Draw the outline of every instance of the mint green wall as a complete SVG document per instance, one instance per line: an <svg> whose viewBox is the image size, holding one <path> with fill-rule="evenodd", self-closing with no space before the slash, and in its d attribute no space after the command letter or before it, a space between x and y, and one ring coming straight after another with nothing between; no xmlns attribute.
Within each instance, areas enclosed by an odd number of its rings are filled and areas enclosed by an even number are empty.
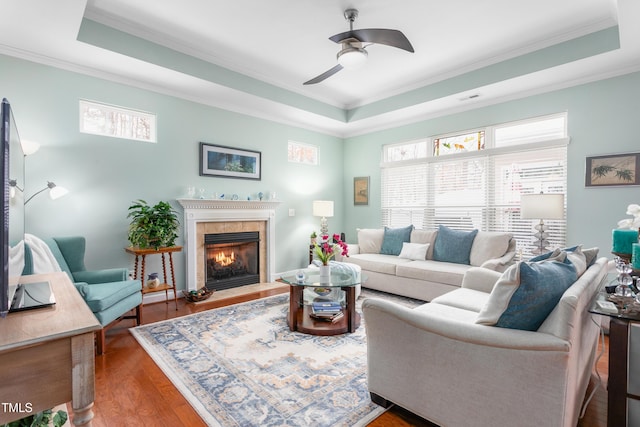
<svg viewBox="0 0 640 427"><path fill-rule="evenodd" d="M27 195L31 195L50 180L69 189L70 194L56 202L41 194L26 206L26 231L40 236L83 235L88 239L87 265L90 269L124 265L132 267L132 259L121 249L126 246L127 208L134 199L142 198L151 203L167 199L181 212L175 199L184 195L187 185L206 189L208 194L215 192L246 194L275 191L282 202L276 213L277 272L295 269L306 264L308 233L318 228L318 219L311 215L312 200L329 199L335 201L335 217L329 220L331 231L346 231L349 241L355 241L356 227L380 227L380 165L382 145L439 134L563 111L569 113L569 125L568 242L600 247L604 254L609 254L611 229L624 217L627 204L640 202L640 187L584 188L585 156L638 151L640 146L634 136L640 104L640 73L632 74L447 116L344 140L319 133L255 118L112 82L0 55L0 96L8 98L12 104L21 137L41 143L41 150L26 159ZM78 130L78 102L81 98L153 112L158 115L158 144L152 144L81 134ZM198 177L198 141L262 151L263 173L261 181ZM320 148L320 167L288 163L286 157L288 139L316 145ZM353 206L353 178L357 176L370 176L370 205ZM176 270L179 288L184 285L184 253L177 257ZM151 257L150 272L160 270ZM295 209L296 215L289 218L288 209Z"/></svg>
<svg viewBox="0 0 640 427"><path fill-rule="evenodd" d="M127 209L132 201L141 198L151 203L167 199L183 215L176 199L185 195L188 185L206 189L208 196L216 192L245 196L274 191L282 202L276 213L276 272L296 269L308 263L308 238L311 231L318 228L319 220L312 216L312 201L318 199L335 200L336 217L330 220L331 229L342 230L341 214L343 207L342 139L243 115L128 86L0 55L0 97L5 97L11 102L21 138L40 142L41 150L26 159L26 194L30 195L46 185L47 179L70 190L69 195L55 201L44 195L37 196L26 207L26 231L39 236L85 235L88 242L87 267L94 268L133 266L133 259L122 250L127 244ZM158 144L153 144L79 133L78 100L82 98L152 112L158 116ZM262 151L262 177L261 181L204 177L198 175L198 145L200 141ZM320 166L306 166L287 162L287 140L317 145L320 150ZM184 252L176 260L176 277L179 288L184 286ZM149 257L147 271L161 271L158 257ZM288 209L295 209L295 216L289 218ZM177 244L184 243L181 235Z"/></svg>
<svg viewBox="0 0 640 427"><path fill-rule="evenodd" d="M382 144L407 141L440 134L564 111L568 111L568 131L571 141L568 150L568 192L567 196L568 234L568 244L581 243L587 246L599 246L603 255L610 255L611 243L611 230L616 227L617 221L629 217L625 214L628 203L640 203L640 187L626 187L584 188L585 158L589 156L640 151L640 145L637 136L640 106L640 72L619 77L460 113L366 135L347 139L344 150L345 162L349 164L345 169L344 193L346 197L345 226L351 241L355 241L355 229L359 227L379 227L381 222L380 209L380 165ZM369 206L353 206L353 176L371 176L371 196Z"/></svg>

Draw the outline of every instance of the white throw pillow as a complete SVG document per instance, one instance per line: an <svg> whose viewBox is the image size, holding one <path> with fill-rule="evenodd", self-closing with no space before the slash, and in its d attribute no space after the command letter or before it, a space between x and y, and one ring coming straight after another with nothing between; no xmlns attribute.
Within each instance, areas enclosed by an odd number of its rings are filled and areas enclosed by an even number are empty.
<svg viewBox="0 0 640 427"><path fill-rule="evenodd" d="M430 245L428 243L424 244L412 243L407 242L403 242L403 246L400 255L399 253L399 258L405 258L413 260L425 260L428 249Z"/></svg>

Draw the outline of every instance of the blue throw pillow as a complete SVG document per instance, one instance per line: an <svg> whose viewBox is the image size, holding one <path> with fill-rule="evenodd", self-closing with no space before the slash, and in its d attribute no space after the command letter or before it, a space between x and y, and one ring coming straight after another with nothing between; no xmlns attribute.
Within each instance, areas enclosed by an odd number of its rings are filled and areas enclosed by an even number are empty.
<svg viewBox="0 0 640 427"><path fill-rule="evenodd" d="M478 230L469 231L455 230L440 224L434 245L433 252L433 259L437 261L449 262L470 265L470 253L472 245Z"/></svg>
<svg viewBox="0 0 640 427"><path fill-rule="evenodd" d="M415 226L411 225L406 227L391 229L387 227L384 228L384 233L382 246L379 254L398 255L401 253L404 242L409 242L411 234Z"/></svg>
<svg viewBox="0 0 640 427"><path fill-rule="evenodd" d="M566 259L564 262L554 261L532 262L522 262L518 264L519 272L519 283L509 302L507 307L498 320L495 326L521 330L536 331L555 307L564 293L577 279L576 267Z"/></svg>

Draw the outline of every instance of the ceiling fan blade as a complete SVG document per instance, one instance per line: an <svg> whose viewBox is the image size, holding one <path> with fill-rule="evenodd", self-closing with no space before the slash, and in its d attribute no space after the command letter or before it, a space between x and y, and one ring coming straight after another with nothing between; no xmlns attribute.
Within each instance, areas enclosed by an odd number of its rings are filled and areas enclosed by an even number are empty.
<svg viewBox="0 0 640 427"><path fill-rule="evenodd" d="M338 64L337 65L327 71L312 79L302 84L305 85L309 85L319 83L343 69L343 65Z"/></svg>
<svg viewBox="0 0 640 427"><path fill-rule="evenodd" d="M387 45L401 49L410 52L414 52L413 47L405 35L401 31L389 29L358 29L337 34L329 38L331 40L337 43L340 43L346 39L352 38L364 43L371 43Z"/></svg>

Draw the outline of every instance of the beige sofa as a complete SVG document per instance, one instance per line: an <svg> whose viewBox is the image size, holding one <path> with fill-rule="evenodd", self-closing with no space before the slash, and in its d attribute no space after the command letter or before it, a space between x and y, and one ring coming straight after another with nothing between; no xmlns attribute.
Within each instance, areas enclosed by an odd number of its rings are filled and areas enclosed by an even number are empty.
<svg viewBox="0 0 640 427"><path fill-rule="evenodd" d="M572 427L576 425L594 363L599 331L599 319L588 313L589 302L602 287L607 275L607 258L600 258L595 262L559 296L559 301L536 330L519 330L476 323L489 308L492 292L497 293L497 282L506 283L521 263L516 264L503 274L480 268L471 268L464 277L461 288L435 299L430 303L411 309L384 300L364 299L363 306L368 348L368 385L373 401L384 406L395 403L441 426L452 427L519 426Z"/></svg>
<svg viewBox="0 0 640 427"><path fill-rule="evenodd" d="M426 253L420 260L413 257L406 258L398 255L381 254L386 230L381 229L357 229L358 244L349 244L349 257L340 259L346 262L359 265L365 278L363 286L382 291L427 301L459 288L466 271L475 266L482 267L497 271L503 271L514 261L516 242L509 233L480 231L476 234L470 251L468 264L438 261L434 260L434 250L439 230L411 230L409 243L416 245L428 245Z"/></svg>

